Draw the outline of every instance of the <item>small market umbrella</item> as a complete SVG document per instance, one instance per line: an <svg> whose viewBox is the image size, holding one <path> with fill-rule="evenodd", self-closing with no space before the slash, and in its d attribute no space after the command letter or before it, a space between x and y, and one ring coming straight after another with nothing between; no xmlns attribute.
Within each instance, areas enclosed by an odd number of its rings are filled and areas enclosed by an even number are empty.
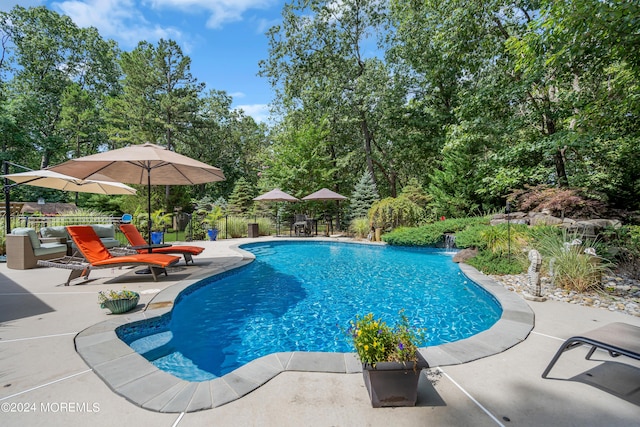
<svg viewBox="0 0 640 427"><path fill-rule="evenodd" d="M328 201L335 200L338 205L340 201L348 198L336 192L330 190L326 188L323 188L302 198L302 200L307 201ZM337 218L337 226L339 230L339 215ZM328 227L327 232L328 234Z"/></svg>
<svg viewBox="0 0 640 427"><path fill-rule="evenodd" d="M10 233L10 205L9 192L11 187L19 185L28 185L54 189L73 192L81 192L112 195L132 195L137 193L135 189L119 182L112 182L93 180L83 180L46 169L44 170L36 170L12 174L3 175L3 178L8 179L15 182L15 184L5 185L5 195L6 233Z"/></svg>
<svg viewBox="0 0 640 427"><path fill-rule="evenodd" d="M174 152L156 144L146 143L139 145L134 145L74 159L73 159L49 169L83 179L91 179L95 177L105 177L129 184L139 184L148 186L148 227L149 244L151 244L151 185L192 185L225 180L222 170L186 156Z"/></svg>
<svg viewBox="0 0 640 427"><path fill-rule="evenodd" d="M276 202L276 234L279 235L279 226L280 222L279 219L279 211L277 206L277 202L297 202L300 200L295 197L277 188L276 188L253 199L255 201L272 201Z"/></svg>

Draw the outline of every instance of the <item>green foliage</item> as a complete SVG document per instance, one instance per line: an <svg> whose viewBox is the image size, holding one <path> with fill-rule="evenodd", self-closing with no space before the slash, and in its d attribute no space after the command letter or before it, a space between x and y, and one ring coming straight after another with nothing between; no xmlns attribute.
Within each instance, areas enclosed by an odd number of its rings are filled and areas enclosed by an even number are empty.
<svg viewBox="0 0 640 427"><path fill-rule="evenodd" d="M457 233L472 227L479 227L484 224L488 225L489 221L488 217L472 217L468 218L447 219L443 221L439 221L419 227L414 228L408 227L399 227L390 232L383 235L382 240L392 245L415 246L434 246L443 243L445 233L456 233L456 242L458 241Z"/></svg>
<svg viewBox="0 0 640 427"><path fill-rule="evenodd" d="M352 219L348 229L354 234L356 238L360 238L361 239L367 237L371 229L371 225L368 217L361 217Z"/></svg>
<svg viewBox="0 0 640 427"><path fill-rule="evenodd" d="M566 289L581 292L600 287L602 275L608 273L610 268L610 262L599 256L590 255L584 251L588 248L596 248L596 253L601 253L602 246L596 242L588 240L582 241L578 235L564 232L559 234L548 233L540 235L540 239L534 244L542 256L549 260L548 270L553 279L555 285Z"/></svg>
<svg viewBox="0 0 640 427"><path fill-rule="evenodd" d="M403 226L415 226L422 217L424 211L415 203L404 196L400 196L396 198L387 198L374 202L369 212L370 219L374 226L388 230Z"/></svg>
<svg viewBox="0 0 640 427"><path fill-rule="evenodd" d="M98 303L102 304L107 301L111 300L128 299L132 299L139 298L139 294L135 292L123 288L122 290L116 291L113 290L101 291L98 292Z"/></svg>
<svg viewBox="0 0 640 427"><path fill-rule="evenodd" d="M168 226L172 225L172 214L166 213L161 209L152 212L150 216L151 220L151 231L165 231ZM134 217L136 226L141 229L146 231L148 227L149 215L147 212L137 211Z"/></svg>
<svg viewBox="0 0 640 427"><path fill-rule="evenodd" d="M227 209L229 214L238 216L247 215L251 212L253 206L254 190L253 186L243 177L242 177L237 180L232 193L229 198Z"/></svg>
<svg viewBox="0 0 640 427"><path fill-rule="evenodd" d="M374 367L378 362L417 362L417 347L420 342L418 334L409 324L407 317L400 311L400 320L393 328L380 319L375 319L372 313L362 316L358 316L350 322L350 326L347 332L352 342L360 360L364 364L368 364Z"/></svg>
<svg viewBox="0 0 640 427"><path fill-rule="evenodd" d="M505 274L520 274L527 270L527 260L522 252L514 252L510 258L504 254L494 253L490 251L480 251L478 255L466 261L470 265L482 272L486 274L504 275Z"/></svg>
<svg viewBox="0 0 640 427"><path fill-rule="evenodd" d="M606 229L602 234L604 242L607 246L607 251L611 259L615 261L619 271L637 280L640 279L640 226L625 226L621 227Z"/></svg>
<svg viewBox="0 0 640 427"><path fill-rule="evenodd" d="M375 201L380 200L371 174L367 170L360 178L356 184L350 199L350 214L352 218L368 217L369 210Z"/></svg>
<svg viewBox="0 0 640 427"><path fill-rule="evenodd" d="M227 236L231 238L235 238L246 237L248 233L247 219L243 217L232 216L228 216L225 221L220 221L219 225L220 229L219 236Z"/></svg>
<svg viewBox="0 0 640 427"><path fill-rule="evenodd" d="M209 213L208 211L202 220L203 223L207 225L210 230L216 228L219 221L223 216L222 209L218 206L213 206Z"/></svg>
<svg viewBox="0 0 640 427"><path fill-rule="evenodd" d="M266 236L271 235L272 228L274 225L273 221L271 219L263 217L257 217L254 222L258 224L259 235L262 236Z"/></svg>

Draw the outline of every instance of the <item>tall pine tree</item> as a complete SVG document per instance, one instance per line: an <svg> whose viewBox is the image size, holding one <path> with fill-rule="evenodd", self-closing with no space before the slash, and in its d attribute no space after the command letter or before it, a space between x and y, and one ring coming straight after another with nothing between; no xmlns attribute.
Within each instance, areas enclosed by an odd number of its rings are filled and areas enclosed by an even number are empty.
<svg viewBox="0 0 640 427"><path fill-rule="evenodd" d="M369 209L375 201L379 200L379 196L377 192L375 184L371 175L367 170L361 177L354 187L354 191L351 198L351 217L354 218L367 217Z"/></svg>

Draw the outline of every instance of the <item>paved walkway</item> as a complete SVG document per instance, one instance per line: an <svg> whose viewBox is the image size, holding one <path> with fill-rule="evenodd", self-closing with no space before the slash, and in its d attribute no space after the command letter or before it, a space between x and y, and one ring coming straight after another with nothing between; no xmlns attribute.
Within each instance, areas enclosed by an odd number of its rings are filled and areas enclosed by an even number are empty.
<svg viewBox="0 0 640 427"><path fill-rule="evenodd" d="M371 408L361 374L344 374L284 371L244 397L213 409L186 413L158 413L141 408L112 391L82 359L76 351L73 340L77 334L101 322L125 316L109 315L97 305L97 292L101 290L127 288L141 293L141 308L130 316L138 316L156 296L173 285L187 282L244 261L243 256L229 247L248 240L201 242L207 248L192 267L179 266L157 282L135 274L130 269L98 270L91 273L92 280L68 287L62 286L69 271L56 269L10 270L0 263L0 426L109 426L123 423L144 426L366 426L414 425L449 426L542 426L623 426L636 425L640 416L640 363L626 359L612 359L604 352L596 352L598 361L584 361L585 349L575 349L560 358L549 379L539 377L563 339L611 322L620 321L640 326L640 318L552 301L527 303L535 314L535 327L525 341L501 353L471 362L423 371L420 384L418 406L414 408Z"/></svg>

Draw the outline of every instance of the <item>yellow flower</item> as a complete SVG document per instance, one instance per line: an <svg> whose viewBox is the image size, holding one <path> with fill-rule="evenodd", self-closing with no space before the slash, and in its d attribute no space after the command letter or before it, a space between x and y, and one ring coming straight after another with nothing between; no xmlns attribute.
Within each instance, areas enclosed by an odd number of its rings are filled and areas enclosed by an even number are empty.
<svg viewBox="0 0 640 427"><path fill-rule="evenodd" d="M366 345L364 347L365 351L368 351L369 347L370 346Z"/></svg>

